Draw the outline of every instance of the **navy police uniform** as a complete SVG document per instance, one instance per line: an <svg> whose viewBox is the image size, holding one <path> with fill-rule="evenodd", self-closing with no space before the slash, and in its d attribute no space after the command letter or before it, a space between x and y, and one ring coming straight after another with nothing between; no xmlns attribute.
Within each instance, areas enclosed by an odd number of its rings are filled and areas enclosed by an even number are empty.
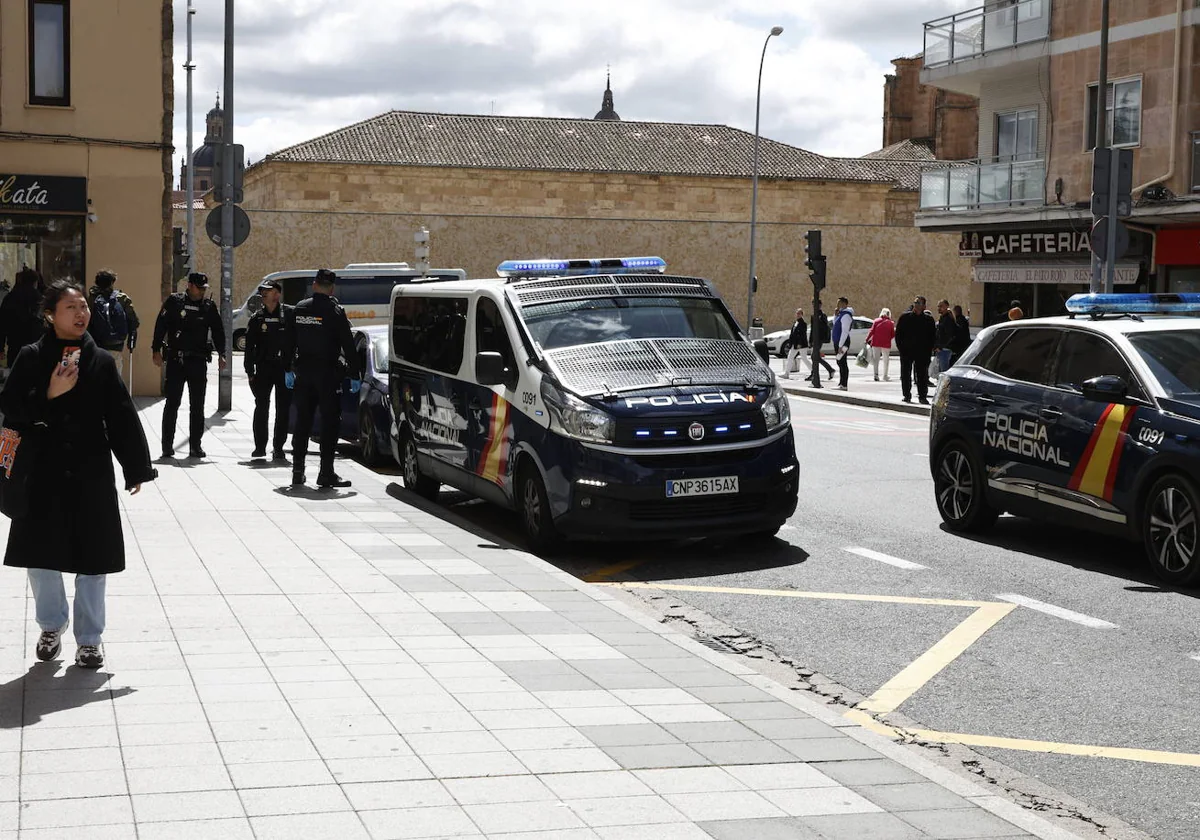
<svg viewBox="0 0 1200 840"><path fill-rule="evenodd" d="M249 319L244 357L244 365L255 401L252 427L255 448L252 457L264 457L268 440L268 422L272 393L274 393L276 414L273 432L273 458L283 460L286 441L292 392L285 387L285 317L290 308L280 302L273 312L265 306ZM275 280L266 280L259 287L260 293L269 289L281 290L281 284Z"/></svg>
<svg viewBox="0 0 1200 840"><path fill-rule="evenodd" d="M189 456L204 457L201 441L204 431L204 406L207 378L207 367L214 347L224 348L225 332L216 304L208 298L192 299L186 291L170 295L164 302L155 325L152 347L154 353L163 355L165 364L165 402L162 429L163 458L174 455L174 439L178 410L181 405L185 384L189 393ZM203 291L208 287L207 277L199 272L189 275L188 284Z"/></svg>
<svg viewBox="0 0 1200 840"><path fill-rule="evenodd" d="M344 376L357 380L360 375L349 320L343 309L330 294L314 291L312 297L302 301L286 313L285 367L295 374L294 389L297 417L293 435L293 484L303 484L305 464L315 409L319 408L321 416L319 486L328 487L348 486L349 482L335 475L333 465L340 425L340 404L338 390ZM336 275L328 269L321 269L315 282L330 285L336 281Z"/></svg>

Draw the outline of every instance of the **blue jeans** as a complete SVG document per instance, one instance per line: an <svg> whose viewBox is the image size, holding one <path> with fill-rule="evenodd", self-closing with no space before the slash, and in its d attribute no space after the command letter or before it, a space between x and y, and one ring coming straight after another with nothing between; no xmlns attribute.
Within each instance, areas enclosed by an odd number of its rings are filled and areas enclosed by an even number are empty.
<svg viewBox="0 0 1200 840"><path fill-rule="evenodd" d="M99 645L105 626L105 603L106 575L76 575L74 607L74 635L78 645ZM42 631L53 631L63 629L68 625L69 612L62 572L29 568L28 575L35 602L36 621Z"/></svg>
<svg viewBox="0 0 1200 840"><path fill-rule="evenodd" d="M948 349L942 349L937 351L938 373L944 372L950 368L950 359L952 355L952 351Z"/></svg>

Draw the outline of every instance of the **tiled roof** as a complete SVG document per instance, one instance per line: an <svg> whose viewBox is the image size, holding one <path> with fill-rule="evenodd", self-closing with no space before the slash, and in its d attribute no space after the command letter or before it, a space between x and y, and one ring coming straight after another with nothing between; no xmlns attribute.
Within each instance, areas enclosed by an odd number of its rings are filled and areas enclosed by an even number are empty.
<svg viewBox="0 0 1200 840"><path fill-rule="evenodd" d="M930 161L937 160L929 140L914 140L910 139L897 142L879 150L869 153L863 157L870 159L880 159L917 160Z"/></svg>
<svg viewBox="0 0 1200 840"><path fill-rule="evenodd" d="M414 166L751 177L754 138L751 133L721 125L450 114L392 111L268 155L266 160L295 162L356 163ZM890 180L853 159L830 158L762 137L759 162L760 176L770 178L880 182Z"/></svg>
<svg viewBox="0 0 1200 840"><path fill-rule="evenodd" d="M920 191L920 171L923 164L937 159L929 143L921 140L904 140L867 154L861 158L841 159L851 161L861 167L869 169L881 178L895 182L900 190Z"/></svg>

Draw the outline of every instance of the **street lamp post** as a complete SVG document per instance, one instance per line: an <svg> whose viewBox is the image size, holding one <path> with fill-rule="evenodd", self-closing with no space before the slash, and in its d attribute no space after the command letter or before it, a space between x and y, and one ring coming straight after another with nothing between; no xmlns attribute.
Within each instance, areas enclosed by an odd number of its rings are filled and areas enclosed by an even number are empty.
<svg viewBox="0 0 1200 840"><path fill-rule="evenodd" d="M760 125L761 93L762 74L766 50L771 38L782 34L783 28L779 26L773 26L764 42L760 62L757 85L752 176L752 196L750 234L750 252L748 286L747 321L746 326L749 331L753 322L754 312L754 298L756 282L756 227L758 180L758 166L760 143L759 129Z"/></svg>

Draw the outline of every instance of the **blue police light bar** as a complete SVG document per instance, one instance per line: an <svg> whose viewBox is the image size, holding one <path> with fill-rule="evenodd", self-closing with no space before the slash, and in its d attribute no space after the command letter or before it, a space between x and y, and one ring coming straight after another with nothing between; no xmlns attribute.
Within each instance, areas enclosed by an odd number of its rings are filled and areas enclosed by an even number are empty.
<svg viewBox="0 0 1200 840"><path fill-rule="evenodd" d="M1166 314L1171 313L1200 315L1200 293L1125 293L1103 294L1084 293L1071 296L1066 303L1067 313L1085 315L1126 314Z"/></svg>
<svg viewBox="0 0 1200 840"><path fill-rule="evenodd" d="M663 273L666 268L666 262L659 256L640 257L573 259L506 260L498 266L497 275L501 277L543 277L602 274Z"/></svg>

